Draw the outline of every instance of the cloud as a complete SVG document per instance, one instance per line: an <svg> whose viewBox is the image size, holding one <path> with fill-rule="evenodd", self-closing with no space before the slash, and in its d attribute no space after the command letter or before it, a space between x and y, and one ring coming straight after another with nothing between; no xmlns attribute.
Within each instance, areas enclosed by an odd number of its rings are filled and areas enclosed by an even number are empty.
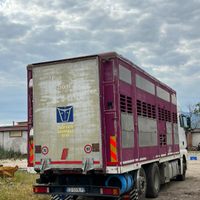
<svg viewBox="0 0 200 200"><path fill-rule="evenodd" d="M105 52L112 51L116 51L129 59L133 62L177 91L181 105L186 104L189 98L193 98L197 103L199 100L199 90L196 86L200 84L199 73L198 67L200 63L199 56L200 51L199 47L200 43L199 29L200 19L200 1L197 0L185 1L148 0L150 1L130 0L125 1L117 0L113 3L111 0L99 1L95 0L89 1L85 0L81 1L75 0L47 0L34 0L30 1L24 0L5 0L0 2L0 57L1 61L0 70L0 80L1 102L1 106L6 107L11 107L12 102L6 99L12 94L21 95L26 99L25 91L26 77L26 66L30 63L46 61ZM23 111L24 107L19 101L23 100L17 100ZM3 118L4 117L0 117L0 123ZM19 89L18 93L14 92Z"/></svg>

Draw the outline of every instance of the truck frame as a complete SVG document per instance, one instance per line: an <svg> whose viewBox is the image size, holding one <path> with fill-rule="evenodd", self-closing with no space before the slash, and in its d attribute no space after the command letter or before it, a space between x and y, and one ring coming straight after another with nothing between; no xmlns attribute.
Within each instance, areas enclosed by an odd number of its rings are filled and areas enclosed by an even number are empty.
<svg viewBox="0 0 200 200"><path fill-rule="evenodd" d="M180 126L179 120L183 118L180 108L177 112L178 107L175 91L149 74L127 59L115 52L105 53L74 58L38 63L27 65L28 87L28 148L33 153L28 153L29 166L33 166L35 171L40 174L40 178L35 181L39 184L33 186L34 194L45 194L52 195L52 198L69 199L75 199L79 196L92 196L96 198L131 199L142 199L146 196L154 198L158 196L161 184L168 182L175 177L179 180L184 180L187 167L187 157L185 128Z"/></svg>

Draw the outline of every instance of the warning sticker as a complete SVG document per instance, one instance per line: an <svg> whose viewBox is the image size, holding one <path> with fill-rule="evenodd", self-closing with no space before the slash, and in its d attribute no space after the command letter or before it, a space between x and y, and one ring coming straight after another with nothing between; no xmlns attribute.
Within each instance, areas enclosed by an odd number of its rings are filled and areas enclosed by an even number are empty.
<svg viewBox="0 0 200 200"><path fill-rule="evenodd" d="M45 147L42 147L41 151L43 155L44 155L48 154L49 150L48 147L44 146Z"/></svg>
<svg viewBox="0 0 200 200"><path fill-rule="evenodd" d="M90 152L91 154L92 149L91 145L87 145L84 147L84 151L89 154Z"/></svg>

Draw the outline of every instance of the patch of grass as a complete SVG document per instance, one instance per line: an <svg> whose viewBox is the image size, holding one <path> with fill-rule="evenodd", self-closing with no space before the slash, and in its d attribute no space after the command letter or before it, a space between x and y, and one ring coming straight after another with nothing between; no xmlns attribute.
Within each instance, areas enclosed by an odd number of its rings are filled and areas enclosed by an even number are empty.
<svg viewBox="0 0 200 200"><path fill-rule="evenodd" d="M0 200L24 200L22 199L31 200L49 200L52 198L48 195L34 195L33 192L32 185L36 183L36 179L39 178L39 175L35 174L30 174L26 172L21 171L17 171L15 174L15 178L13 180L9 180L5 178L0 178Z"/></svg>
<svg viewBox="0 0 200 200"><path fill-rule="evenodd" d="M27 158L27 154L22 154L19 152L15 152L12 150L9 151L4 149L1 147L0 148L0 159L12 159L10 158L17 159L23 159Z"/></svg>

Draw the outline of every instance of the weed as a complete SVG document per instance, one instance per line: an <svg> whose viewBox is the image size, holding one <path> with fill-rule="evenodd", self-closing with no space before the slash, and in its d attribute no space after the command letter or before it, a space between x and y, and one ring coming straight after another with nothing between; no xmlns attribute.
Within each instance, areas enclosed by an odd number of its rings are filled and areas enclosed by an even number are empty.
<svg viewBox="0 0 200 200"><path fill-rule="evenodd" d="M11 180L9 180L5 178L0 178L0 200L20 200L24 199L29 200L49 200L51 199L49 195L34 195L33 192L32 185L35 184L35 180L40 176L36 174L30 174L26 172L18 171L15 174L15 179Z"/></svg>
<svg viewBox="0 0 200 200"><path fill-rule="evenodd" d="M0 147L0 159L9 159L13 158L14 159L23 159L27 158L27 155L26 154L22 154L19 152L15 152L12 150L5 150L4 148Z"/></svg>

